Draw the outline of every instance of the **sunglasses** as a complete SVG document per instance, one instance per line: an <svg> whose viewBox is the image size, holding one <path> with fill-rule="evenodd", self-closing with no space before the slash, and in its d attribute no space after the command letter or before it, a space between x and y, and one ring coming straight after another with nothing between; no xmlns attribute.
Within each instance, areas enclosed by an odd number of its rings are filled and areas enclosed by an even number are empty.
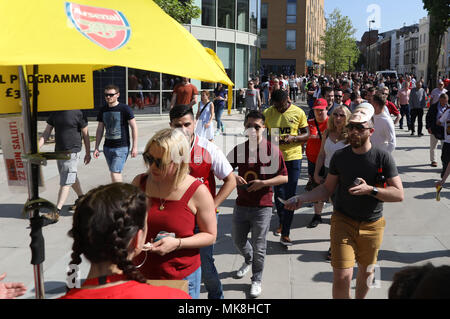
<svg viewBox="0 0 450 319"><path fill-rule="evenodd" d="M335 117L344 118L347 116L345 114L333 113L334 118Z"/></svg>
<svg viewBox="0 0 450 319"><path fill-rule="evenodd" d="M107 97L112 97L118 93L111 94L109 93L105 93L104 96Z"/></svg>
<svg viewBox="0 0 450 319"><path fill-rule="evenodd" d="M354 124L355 123L351 123L346 126L346 128L350 131L354 130L352 129L356 129L360 132L363 132L361 131L372 129L370 128L362 126L364 125L360 123Z"/></svg>
<svg viewBox="0 0 450 319"><path fill-rule="evenodd" d="M146 153L144 153L143 156L145 162L150 166L154 163L158 169L161 169L162 165L162 159L156 159L152 156Z"/></svg>
<svg viewBox="0 0 450 319"><path fill-rule="evenodd" d="M245 126L245 129L249 129L253 128L257 131L259 131L262 127L258 125L253 125L253 126L251 125L247 125L249 126Z"/></svg>
<svg viewBox="0 0 450 319"><path fill-rule="evenodd" d="M335 95L335 98L342 98L344 96L340 95Z"/></svg>

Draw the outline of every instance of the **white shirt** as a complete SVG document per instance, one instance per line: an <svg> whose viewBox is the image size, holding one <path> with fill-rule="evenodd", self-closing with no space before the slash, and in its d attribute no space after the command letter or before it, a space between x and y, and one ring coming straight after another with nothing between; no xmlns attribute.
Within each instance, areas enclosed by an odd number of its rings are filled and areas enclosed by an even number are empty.
<svg viewBox="0 0 450 319"><path fill-rule="evenodd" d="M374 127L375 131L370 138L372 144L376 147L387 151L391 153L393 152L396 146L396 137L394 124L392 118L383 111L379 114L374 114L373 118L374 120Z"/></svg>
<svg viewBox="0 0 450 319"><path fill-rule="evenodd" d="M450 109L447 109L441 116L439 119L439 121L444 128L445 139L444 142L446 143L450 143Z"/></svg>

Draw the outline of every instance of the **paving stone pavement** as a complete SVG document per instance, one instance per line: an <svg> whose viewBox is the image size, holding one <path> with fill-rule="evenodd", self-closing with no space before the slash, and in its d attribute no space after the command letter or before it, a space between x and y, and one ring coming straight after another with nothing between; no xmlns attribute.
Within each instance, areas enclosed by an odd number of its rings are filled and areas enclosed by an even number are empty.
<svg viewBox="0 0 450 319"><path fill-rule="evenodd" d="M376 269L377 286L369 291L367 299L385 299L394 274L405 266L420 265L431 262L435 265L450 264L450 192L448 186L441 191L441 202L436 202L434 183L438 178L441 166L434 168L429 165L429 136L426 132L423 137L411 136L406 131L397 129L397 147L393 154L405 189L405 200L400 203L385 203L384 212L387 223ZM272 218L270 231L267 237L267 254L263 278L261 299L331 299L332 267L325 259L329 244L330 219L332 207L326 204L323 214L323 223L313 230L306 227L313 215L313 208L305 207L296 211L291 232L292 246L286 249L272 233L278 224L276 213ZM27 198L26 189L19 193L12 192L6 185L5 169L0 169L0 273L7 272L7 281L22 281L28 288L28 293L21 298L34 298L34 284L30 252L29 221L21 218L21 209ZM220 208L217 241L215 245L215 263L223 286L225 299L241 299L249 297L251 271L243 279L236 279L235 275L243 260L233 245L231 237L231 219L237 192L233 192ZM72 192L69 196L59 222L43 229L46 257L44 264L46 298L55 298L65 293L66 272L70 259L72 240L66 235L72 224L72 215L66 208L75 201L76 195ZM101 156L86 166L79 162L79 177L84 191L110 182L105 158ZM245 140L242 135L244 115L233 110L231 115L223 115L227 133L216 138L216 144L227 153L239 142ZM139 139L138 147L141 155L147 141L157 130L168 126L168 116L143 116L138 117ZM56 162L50 161L43 169L45 184L40 196L53 202L57 200L58 180ZM129 182L145 169L141 156L137 158L129 158L124 169L124 180ZM307 180L307 162L303 160L298 192L302 192ZM85 260L80 267L82 279L87 275L89 263ZM89 125L90 136L95 136L96 123L93 119ZM44 145L43 151L53 151L53 144ZM207 293L202 285L201 299L207 299ZM46 122L39 122L38 129L41 133ZM307 109L304 104L300 103L301 108ZM218 180L218 188L223 184ZM352 291L356 282L352 281Z"/></svg>

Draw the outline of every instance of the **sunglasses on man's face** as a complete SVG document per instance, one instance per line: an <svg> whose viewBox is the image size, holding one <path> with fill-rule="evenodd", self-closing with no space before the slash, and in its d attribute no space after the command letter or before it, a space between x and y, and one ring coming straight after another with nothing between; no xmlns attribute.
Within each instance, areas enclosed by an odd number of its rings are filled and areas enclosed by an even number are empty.
<svg viewBox="0 0 450 319"><path fill-rule="evenodd" d="M247 130L253 128L257 131L259 131L262 127L258 125L249 125L245 126L246 131Z"/></svg>
<svg viewBox="0 0 450 319"><path fill-rule="evenodd" d="M104 96L107 97L112 97L118 93L112 93L114 94L109 93L105 93Z"/></svg>
<svg viewBox="0 0 450 319"><path fill-rule="evenodd" d="M342 98L344 96L340 95L335 95L335 98Z"/></svg>
<svg viewBox="0 0 450 319"><path fill-rule="evenodd" d="M364 132L362 131L367 130L371 129L368 127L364 127L363 124L359 123L351 123L346 126L346 128L350 131L354 130L352 129L356 129L360 132Z"/></svg>
<svg viewBox="0 0 450 319"><path fill-rule="evenodd" d="M146 153L144 153L143 156L145 162L150 166L154 163L158 169L161 169L162 165L162 159L156 159L152 156Z"/></svg>

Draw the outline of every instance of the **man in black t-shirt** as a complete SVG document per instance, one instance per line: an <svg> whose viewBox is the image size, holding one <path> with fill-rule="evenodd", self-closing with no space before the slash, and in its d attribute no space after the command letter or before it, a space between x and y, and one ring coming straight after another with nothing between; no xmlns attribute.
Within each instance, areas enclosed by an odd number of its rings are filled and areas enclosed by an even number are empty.
<svg viewBox="0 0 450 319"><path fill-rule="evenodd" d="M136 121L133 113L131 109L128 105L119 103L118 99L120 95L118 86L113 85L108 85L104 92L107 105L100 110L97 117L98 125L96 133L96 140L94 154L94 158L98 158L100 154L99 147L105 131L105 142L103 147L103 151L109 168L112 182L122 182L122 170L129 153L130 147L130 139L129 126L131 127L133 144L131 150L131 157L137 157L137 137L138 135Z"/></svg>
<svg viewBox="0 0 450 319"><path fill-rule="evenodd" d="M334 209L331 222L331 252L333 272L333 298L350 298L350 288L355 260L358 264L358 272L356 284L356 298L361 299L365 297L371 285L374 268L383 237L385 221L382 216L383 202L395 202L402 201L404 196L403 187L394 160L388 152L374 148L369 140L374 131L372 117L374 113L372 106L364 102L355 111L349 120L348 130L350 146L335 152L331 160L329 171L325 182L312 191L290 198L284 206L288 209L298 209L306 202L314 202L326 199L335 192Z"/></svg>
<svg viewBox="0 0 450 319"><path fill-rule="evenodd" d="M84 158L84 163L87 164L91 161L90 150L90 142L87 123L87 119L80 110L67 110L63 111L52 112L47 121L47 125L39 141L39 147L40 149L49 138L54 127L55 129L55 152L70 152L70 159L66 160L57 160L57 165L60 176L60 188L58 193L57 206L57 212L54 214L48 214L44 215L50 222L57 222L59 217L59 212L67 199L71 186L80 199L83 195L79 180L77 176L77 166L82 146L81 135L85 145L86 154ZM69 210L74 210L75 205L72 205Z"/></svg>

